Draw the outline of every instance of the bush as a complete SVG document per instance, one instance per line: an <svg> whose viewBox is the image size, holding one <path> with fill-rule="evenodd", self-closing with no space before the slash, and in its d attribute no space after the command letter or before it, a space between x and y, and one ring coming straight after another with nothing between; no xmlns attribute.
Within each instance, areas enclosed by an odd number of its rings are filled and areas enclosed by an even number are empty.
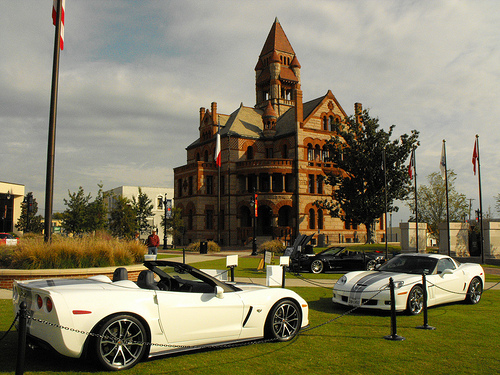
<svg viewBox="0 0 500 375"><path fill-rule="evenodd" d="M258 251L260 253L264 253L267 251L271 252L277 255L282 255L284 252L286 247L284 245L281 240L272 240L263 243L259 246Z"/></svg>
<svg viewBox="0 0 500 375"><path fill-rule="evenodd" d="M208 253L211 253L220 252L220 247L216 242L212 241L208 241L207 248L208 246ZM200 245L201 241L197 241L199 242L194 242L188 245L188 246L185 251L196 252L200 252Z"/></svg>
<svg viewBox="0 0 500 375"><path fill-rule="evenodd" d="M126 241L113 238L106 234L98 234L94 236L86 236L74 238L54 236L50 244L45 243L42 236L26 236L22 238L19 244L7 252L2 252L0 259L0 268L27 269L50 269L83 268L115 266L120 266L141 263L147 250L146 246L136 241Z"/></svg>

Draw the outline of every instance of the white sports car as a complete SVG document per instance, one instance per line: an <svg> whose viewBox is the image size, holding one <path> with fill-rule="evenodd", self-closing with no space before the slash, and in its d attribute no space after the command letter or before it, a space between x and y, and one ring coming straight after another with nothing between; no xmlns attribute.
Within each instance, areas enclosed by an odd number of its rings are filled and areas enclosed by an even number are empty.
<svg viewBox="0 0 500 375"><path fill-rule="evenodd" d="M464 300L474 305L480 301L485 280L483 268L477 264L467 263L461 264L449 256L433 254L402 254L393 258L375 271L350 272L341 277L333 288L333 303L374 309L391 310L389 279L392 278L395 286L395 307L397 311L406 310L409 314L416 315L422 311L424 299L422 277L425 271L427 290L427 305L430 306Z"/></svg>
<svg viewBox="0 0 500 375"><path fill-rule="evenodd" d="M28 339L33 343L44 344L69 357L80 357L84 354L92 354L106 369L115 370L130 368L143 358L234 342L265 338L283 341L292 339L300 329L308 325L308 303L294 292L283 288L270 288L253 284L223 282L186 264L159 260L144 262L147 269L141 272L136 283L127 279L126 268L117 268L112 280L106 276L97 276L86 279L53 279L15 282L13 290L14 313L18 312L21 302L26 301L29 316L28 323Z"/></svg>

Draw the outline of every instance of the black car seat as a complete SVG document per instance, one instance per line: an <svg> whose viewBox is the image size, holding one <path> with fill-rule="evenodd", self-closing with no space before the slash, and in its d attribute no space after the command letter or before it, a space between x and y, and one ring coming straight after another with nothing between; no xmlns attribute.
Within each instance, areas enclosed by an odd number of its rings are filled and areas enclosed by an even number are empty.
<svg viewBox="0 0 500 375"><path fill-rule="evenodd" d="M137 284L140 288L144 289L159 290L159 288L156 283L154 279L154 274L152 271L148 270L144 270L140 272L140 273L137 280Z"/></svg>
<svg viewBox="0 0 500 375"><path fill-rule="evenodd" d="M128 280L128 273L127 269L123 267L116 268L113 274L113 278L112 281L115 282L115 281Z"/></svg>

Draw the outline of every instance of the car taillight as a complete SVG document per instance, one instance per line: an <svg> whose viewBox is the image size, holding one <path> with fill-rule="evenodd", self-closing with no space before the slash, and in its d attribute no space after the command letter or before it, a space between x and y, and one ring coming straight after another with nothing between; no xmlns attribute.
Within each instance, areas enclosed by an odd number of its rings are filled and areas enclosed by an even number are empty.
<svg viewBox="0 0 500 375"><path fill-rule="evenodd" d="M46 308L48 312L51 312L53 308L53 304L52 300L48 297L46 299Z"/></svg>
<svg viewBox="0 0 500 375"><path fill-rule="evenodd" d="M43 300L41 296L39 295L37 295L37 305L40 310L43 306Z"/></svg>

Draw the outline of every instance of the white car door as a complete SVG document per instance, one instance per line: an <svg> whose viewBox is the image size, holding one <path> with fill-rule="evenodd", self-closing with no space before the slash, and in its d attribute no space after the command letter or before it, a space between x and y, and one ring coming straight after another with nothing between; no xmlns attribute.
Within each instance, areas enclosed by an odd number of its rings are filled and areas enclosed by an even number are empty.
<svg viewBox="0 0 500 375"><path fill-rule="evenodd" d="M223 298L217 298L215 291L211 293L199 293L175 291L157 291L160 320L167 340L171 344L194 345L238 339L242 330L243 314L243 303L237 292L227 292L223 294Z"/></svg>
<svg viewBox="0 0 500 375"><path fill-rule="evenodd" d="M437 267L437 274L428 276L430 283L429 287L433 289L435 299L437 303L443 303L462 300L465 298L464 291L464 281L463 272L459 271L453 261L447 257L439 260Z"/></svg>

